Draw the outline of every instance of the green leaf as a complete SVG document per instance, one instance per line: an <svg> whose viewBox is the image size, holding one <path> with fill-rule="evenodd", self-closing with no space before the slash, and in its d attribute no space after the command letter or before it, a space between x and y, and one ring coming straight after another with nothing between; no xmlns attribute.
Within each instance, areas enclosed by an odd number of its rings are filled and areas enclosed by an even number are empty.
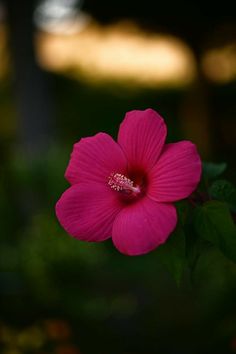
<svg viewBox="0 0 236 354"><path fill-rule="evenodd" d="M178 224L175 230L171 235L165 244L161 245L156 252L159 260L166 267L169 272L173 277L179 286L182 276L185 265L185 236L182 226Z"/></svg>
<svg viewBox="0 0 236 354"><path fill-rule="evenodd" d="M224 180L216 180L211 186L209 190L209 193L211 197L220 201L223 201L227 203L229 207L232 211L236 212L236 189L234 185L228 181Z"/></svg>
<svg viewBox="0 0 236 354"><path fill-rule="evenodd" d="M185 199L177 202L175 204L177 210L178 218L179 221L182 226L185 225L187 219L189 215L190 210L190 206L189 202Z"/></svg>
<svg viewBox="0 0 236 354"><path fill-rule="evenodd" d="M194 229L194 225L190 224L185 227L186 241L186 253L188 265L191 272L193 272L200 256L205 249L209 247L209 242L205 240L202 238L198 237Z"/></svg>
<svg viewBox="0 0 236 354"><path fill-rule="evenodd" d="M219 163L203 162L202 166L203 168L203 178L208 179L213 179L219 176L226 170L227 164L225 163Z"/></svg>
<svg viewBox="0 0 236 354"><path fill-rule="evenodd" d="M212 245L203 250L199 258L195 268L192 274L192 279L194 287L197 293L198 298L206 308L209 312L210 307L213 310L218 307L223 298L227 298L227 294L229 291L229 289L234 289L236 281L236 265L228 259L222 254L219 249Z"/></svg>
<svg viewBox="0 0 236 354"><path fill-rule="evenodd" d="M202 206L195 209L194 216L194 225L197 235L210 242L216 246L221 250L224 255L236 263L236 227L231 216L228 206L224 203L216 201L211 201L206 203Z"/></svg>

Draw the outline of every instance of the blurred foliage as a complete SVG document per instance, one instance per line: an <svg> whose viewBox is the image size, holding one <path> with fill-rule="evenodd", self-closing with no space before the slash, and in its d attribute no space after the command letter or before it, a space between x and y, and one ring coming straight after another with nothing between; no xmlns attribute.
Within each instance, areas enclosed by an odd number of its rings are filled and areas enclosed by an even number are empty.
<svg viewBox="0 0 236 354"><path fill-rule="evenodd" d="M227 164L225 163L217 163L207 162L209 163L203 162L203 178L206 179L213 179L219 176L226 170L227 166Z"/></svg>
<svg viewBox="0 0 236 354"><path fill-rule="evenodd" d="M161 261L166 267L173 276L177 284L179 285L182 278L182 275L186 265L185 263L186 253L185 236L184 229L179 222L175 231L171 235L165 244L159 247L157 255L157 259Z"/></svg>
<svg viewBox="0 0 236 354"><path fill-rule="evenodd" d="M67 236L55 219L54 206L58 198L68 185L63 177L72 145L83 136L91 135L104 130L114 136L126 110L152 107L167 117L169 142L183 137L182 106L188 92L175 90L165 90L123 91L117 86L95 87L84 86L80 83L54 75L51 82L56 114L55 127L57 142L52 142L52 148L37 158L28 159L17 144L17 123L8 82L0 82L1 125L0 208L0 224L1 236L0 259L1 329L0 351L6 354L34 352L39 353L76 354L79 346L81 353L122 354L148 353L189 354L236 353L236 273L234 241L234 227L232 216L235 211L235 188L231 182L224 180L215 180L224 172L226 164L204 164L204 177L197 193L191 196L190 200L177 203L179 225L166 244L149 254L141 257L127 257L120 254L114 249L110 240L100 244L83 243ZM216 89L213 93L216 97L216 110L222 101L230 109L235 90L230 88L231 99L220 100L222 93L228 97L228 89ZM220 153L213 156L216 162L228 152L220 146ZM227 123L224 104L221 106L222 119ZM234 177L228 168L223 178ZM213 221L209 232L208 217ZM227 117L232 117L234 112L232 108ZM184 137L192 139L191 131ZM226 235L227 245L221 244ZM22 349L27 342L30 348ZM229 161L235 158L232 152Z"/></svg>
<svg viewBox="0 0 236 354"><path fill-rule="evenodd" d="M194 224L198 237L202 237L213 244L217 246L225 255L227 257L235 262L236 262L236 227L232 219L230 212L228 208L224 203L216 201L211 201L206 203L201 207L196 208L195 213Z"/></svg>
<svg viewBox="0 0 236 354"><path fill-rule="evenodd" d="M68 149L54 146L46 155L28 162L19 152L6 169L8 178L2 178L0 184L2 192L0 212L5 217L1 219L2 241L0 252L2 309L1 314L3 323L9 323L15 326L33 326L36 317L42 321L46 318L56 316L69 319L73 326L78 327L80 350L84 353L93 353L95 346L98 353L124 353L124 349L135 353L172 351L166 337L171 335L174 350L195 353L210 353L213 347L216 353L232 353L231 343L236 333L236 312L235 303L236 265L224 256L231 258L233 235L229 229L234 227L228 208L222 201L202 202L203 187L200 186L200 200L198 195L192 195L192 202L184 201L177 203L179 226L166 243L150 254L139 257L126 257L116 251L110 240L100 244L83 243L67 236L58 223L54 214L54 206L61 192L65 189L67 184L63 176L69 154ZM214 222L214 232L209 231L205 219L209 212ZM225 239L226 223L229 227L228 243L222 249L221 238ZM216 181L209 180L204 188L210 188ZM118 334L120 343L113 347ZM209 334L205 331L208 327L212 328ZM94 340L89 340L92 331ZM196 228L192 218L196 218ZM8 187L11 193L6 194ZM198 209L192 203L197 203ZM229 323L226 328L223 323Z"/></svg>
<svg viewBox="0 0 236 354"><path fill-rule="evenodd" d="M212 198L215 199L225 202L226 202L231 211L235 213L236 211L236 189L234 185L230 182L226 180L216 180L211 186L209 192Z"/></svg>
<svg viewBox="0 0 236 354"><path fill-rule="evenodd" d="M79 354L81 353L76 343L78 342L75 338L75 334L67 321L59 319L46 319L24 328L11 327L4 324L0 324L0 337L1 353L6 354L11 354L15 353L24 354L42 353L47 354L51 353L60 354Z"/></svg>

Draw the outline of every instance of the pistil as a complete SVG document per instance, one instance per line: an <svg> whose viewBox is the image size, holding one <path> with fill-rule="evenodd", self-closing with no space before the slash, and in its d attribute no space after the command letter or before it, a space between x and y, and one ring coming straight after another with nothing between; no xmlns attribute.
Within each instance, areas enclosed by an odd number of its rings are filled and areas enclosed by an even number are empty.
<svg viewBox="0 0 236 354"><path fill-rule="evenodd" d="M140 193L141 191L139 186L134 186L134 182L130 179L124 175L119 173L113 173L109 176L108 181L108 185L114 190L119 192L123 192L122 191L130 194L131 193L136 195Z"/></svg>

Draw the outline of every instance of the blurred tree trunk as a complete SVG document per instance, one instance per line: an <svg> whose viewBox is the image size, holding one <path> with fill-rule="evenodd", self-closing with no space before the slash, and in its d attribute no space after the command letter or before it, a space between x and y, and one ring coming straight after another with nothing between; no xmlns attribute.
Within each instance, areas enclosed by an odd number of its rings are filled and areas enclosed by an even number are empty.
<svg viewBox="0 0 236 354"><path fill-rule="evenodd" d="M47 86L47 80L46 75L39 67L36 62L34 46L34 33L33 16L35 4L35 0L6 0L5 2L9 32L9 42L13 71L14 88L16 95L16 102L18 118L18 128L20 145L26 157L30 159L39 156L42 152L46 151L50 144L52 139L52 124L51 103Z"/></svg>
<svg viewBox="0 0 236 354"><path fill-rule="evenodd" d="M11 64L13 84L13 90L15 91L17 120L17 147L19 148L20 162L23 157L25 173L30 177L28 183L22 183L16 191L17 197L17 202L22 220L27 221L35 212L39 210L41 201L38 190L42 190L44 183L45 165L43 161L47 155L48 150L52 143L53 134L52 126L51 101L49 95L46 73L43 72L37 64L34 46L34 36L35 32L33 22L33 17L35 5L35 0L5 0L8 30L9 46L11 58ZM38 179L33 178L35 172Z"/></svg>

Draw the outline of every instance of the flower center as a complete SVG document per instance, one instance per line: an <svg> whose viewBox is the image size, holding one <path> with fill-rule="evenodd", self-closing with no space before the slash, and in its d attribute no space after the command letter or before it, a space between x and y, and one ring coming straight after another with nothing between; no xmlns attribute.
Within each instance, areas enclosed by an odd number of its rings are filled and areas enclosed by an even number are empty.
<svg viewBox="0 0 236 354"><path fill-rule="evenodd" d="M129 195L131 195L131 194L135 196L139 194L140 194L141 190L139 186L138 185L134 185L134 182L130 179L123 175L119 173L113 173L109 176L108 181L108 185L114 190L119 192L123 192Z"/></svg>

